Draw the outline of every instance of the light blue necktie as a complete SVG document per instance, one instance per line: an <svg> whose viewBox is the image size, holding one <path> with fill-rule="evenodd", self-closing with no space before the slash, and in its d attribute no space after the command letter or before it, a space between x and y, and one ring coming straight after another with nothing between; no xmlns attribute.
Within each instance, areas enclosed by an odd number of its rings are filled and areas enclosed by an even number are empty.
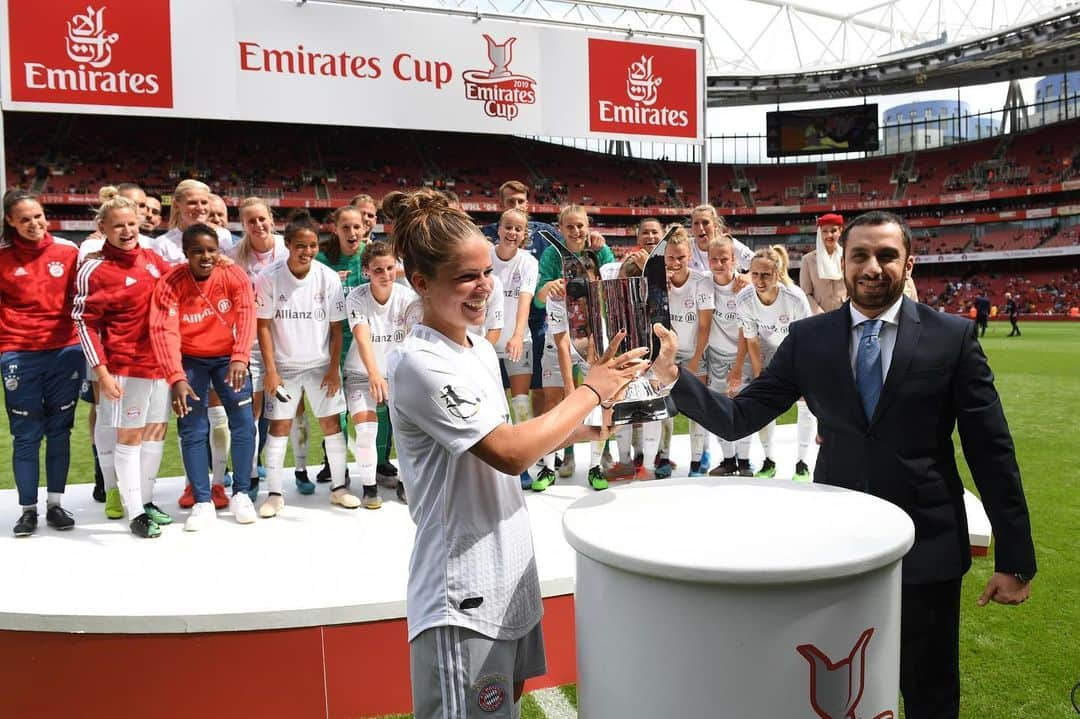
<svg viewBox="0 0 1080 719"><path fill-rule="evenodd" d="M883 322L879 319L863 321L856 361L856 386L862 402L866 418L868 423L872 418L882 390L882 369L881 350L879 335Z"/></svg>

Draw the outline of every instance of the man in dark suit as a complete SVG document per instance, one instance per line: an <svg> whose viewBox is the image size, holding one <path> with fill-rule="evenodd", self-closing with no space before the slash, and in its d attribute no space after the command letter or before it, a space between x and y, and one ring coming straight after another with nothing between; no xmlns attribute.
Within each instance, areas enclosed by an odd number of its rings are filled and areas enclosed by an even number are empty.
<svg viewBox="0 0 1080 719"><path fill-rule="evenodd" d="M975 300L976 318L976 322L980 331L980 337L984 336L987 328L991 310L991 305L984 289Z"/></svg>
<svg viewBox="0 0 1080 719"><path fill-rule="evenodd" d="M915 542L902 566L901 687L908 719L955 718L959 712L959 672L958 645L961 579L971 562L962 485L954 458L952 431L958 425L964 453L996 536L995 571L978 603L1021 604L1029 595L1029 583L1036 569L1028 514L1012 441L989 366L978 342L974 322L935 311L902 296L904 282L912 267L910 233L902 219L890 213L870 212L855 219L844 229L842 268L850 300L839 309L796 322L761 376L732 399L705 388L693 375L674 367L675 334L656 325L662 348L653 368L660 383L675 382L671 392L680 412L724 438L735 439L755 432L804 396L818 423L822 441L814 481L871 493L904 508L915 524Z"/></svg>

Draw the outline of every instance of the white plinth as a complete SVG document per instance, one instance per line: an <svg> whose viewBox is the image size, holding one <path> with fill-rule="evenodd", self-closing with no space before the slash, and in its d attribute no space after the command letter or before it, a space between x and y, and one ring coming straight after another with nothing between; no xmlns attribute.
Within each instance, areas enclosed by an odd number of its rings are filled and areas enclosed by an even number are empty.
<svg viewBox="0 0 1080 719"><path fill-rule="evenodd" d="M781 717L889 717L896 716L899 673L900 561L914 540L912 521L899 508L863 493L776 480L692 479L593 495L575 502L564 515L564 533L578 554L575 600L580 711L588 719L679 716L742 719Z"/></svg>

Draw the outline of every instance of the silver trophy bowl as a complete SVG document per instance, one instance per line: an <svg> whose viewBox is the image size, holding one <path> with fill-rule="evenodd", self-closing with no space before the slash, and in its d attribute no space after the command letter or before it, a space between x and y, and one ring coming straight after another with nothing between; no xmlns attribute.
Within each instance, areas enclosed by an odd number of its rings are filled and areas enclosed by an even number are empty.
<svg viewBox="0 0 1080 719"><path fill-rule="evenodd" d="M615 354L639 347L650 347L646 360L653 361L659 352L659 342L652 330L654 322L670 328L666 270L664 264L667 235L650 254L642 276L601 279L590 275L587 263L567 248L561 239L546 231L540 231L540 235L550 242L560 253L566 287L566 310L571 344L586 362L593 364L606 352L619 331L627 332ZM587 424L609 426L650 422L673 417L678 411L667 391L661 391L650 370L629 383L617 399L602 405L603 416L594 415L587 419Z"/></svg>

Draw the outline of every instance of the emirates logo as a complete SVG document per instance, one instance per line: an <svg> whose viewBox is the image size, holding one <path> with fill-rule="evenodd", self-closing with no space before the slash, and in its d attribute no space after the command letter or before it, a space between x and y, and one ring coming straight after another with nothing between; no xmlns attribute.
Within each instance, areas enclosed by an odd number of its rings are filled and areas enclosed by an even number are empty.
<svg viewBox="0 0 1080 719"><path fill-rule="evenodd" d="M67 21L66 50L68 56L74 63L84 63L98 69L108 66L112 60L112 47L119 39L119 33L108 33L104 24L105 5L97 10L88 4L85 14L77 14Z"/></svg>
<svg viewBox="0 0 1080 719"><path fill-rule="evenodd" d="M664 79L653 75L653 57L642 55L639 61L631 63L629 67L626 88L627 96L631 101L650 107L656 103L658 96L658 89Z"/></svg>
<svg viewBox="0 0 1080 719"><path fill-rule="evenodd" d="M462 74L466 98L482 102L485 114L490 117L500 117L510 121L516 118L520 111L518 105L530 105L536 102L536 80L530 77L511 72L509 67L513 57L512 50L517 38L511 37L500 44L491 36L484 34L487 45L487 55L492 67L488 70L467 70Z"/></svg>

